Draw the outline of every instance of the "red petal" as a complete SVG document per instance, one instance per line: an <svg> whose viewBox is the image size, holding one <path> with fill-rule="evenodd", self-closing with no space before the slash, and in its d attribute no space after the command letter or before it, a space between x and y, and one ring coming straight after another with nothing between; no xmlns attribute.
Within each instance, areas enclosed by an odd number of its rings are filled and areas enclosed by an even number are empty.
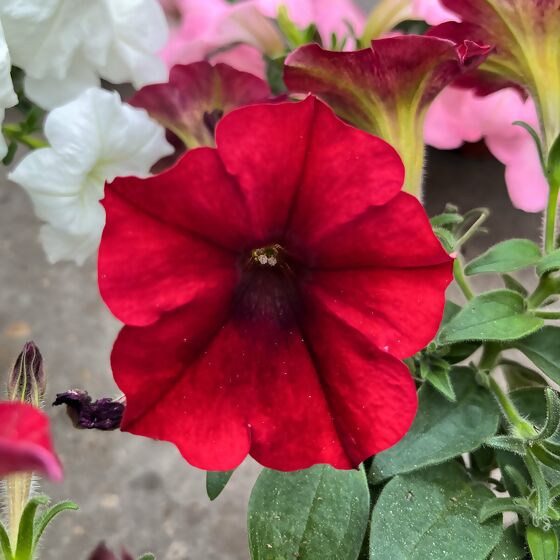
<svg viewBox="0 0 560 560"><path fill-rule="evenodd" d="M50 436L49 421L46 415L39 410L28 404L16 402L0 402L0 478L15 472L36 472L41 473L54 480L62 480L62 470L59 462L54 452Z"/></svg>
<svg viewBox="0 0 560 560"><path fill-rule="evenodd" d="M424 208L416 198L406 193L400 193L385 206L370 208L354 220L342 225L310 248L313 258L312 267L316 269L355 269L381 267L423 267L450 263L451 259L435 236Z"/></svg>
<svg viewBox="0 0 560 560"><path fill-rule="evenodd" d="M452 279L452 266L450 262L446 264L424 268L381 268L366 270L315 272L308 292L319 303L334 316L361 332L374 346L392 354L398 358L407 358L424 348L435 336L442 320L445 301L445 290Z"/></svg>
<svg viewBox="0 0 560 560"><path fill-rule="evenodd" d="M272 240L278 241L284 231L294 194L300 183L306 159L315 111L315 100L311 98L301 103L281 103L273 105L258 105L246 107L232 112L219 122L216 132L217 148L227 170L237 178L249 209L254 239L263 244Z"/></svg>
<svg viewBox="0 0 560 560"><path fill-rule="evenodd" d="M311 96L303 102L252 106L233 112L222 120L217 129L217 148L228 171L238 178L252 216L253 232L262 243L283 238L288 222L293 216L294 228L304 242L307 237L323 235L326 229L351 219L370 205L383 204L398 193L402 186L404 171L400 158L388 144L346 125L325 105ZM250 135L246 132L247 123L251 124Z"/></svg>
<svg viewBox="0 0 560 560"><path fill-rule="evenodd" d="M399 440L409 427L416 408L415 387L407 368L393 357L377 350L357 332L335 324L326 316L321 318L322 324L313 328L311 353L296 324L291 330L268 323L244 321L238 318L219 325L224 316L207 304L198 308L189 306L165 317L150 328L124 328L113 350L112 364L116 379L128 400L123 429L141 435L173 442L191 464L207 470L226 470L236 467L248 453L265 466L286 471L306 468L317 463L328 463L337 468L350 468ZM158 352L149 351L155 346Z"/></svg>
<svg viewBox="0 0 560 560"><path fill-rule="evenodd" d="M226 112L240 106L264 100L270 96L270 90L267 83L252 74L239 71L225 64L212 65L205 60L187 65L177 65L171 69L169 81L165 83L145 86L134 96L130 103L135 106L145 108L153 118L183 138L187 145L213 145L213 131L208 128L204 121L205 113L211 114L215 110Z"/></svg>
<svg viewBox="0 0 560 560"><path fill-rule="evenodd" d="M348 125L335 116L334 112L322 102L316 100L313 124L304 170L299 188L294 197L291 219L288 228L290 233L309 245L343 224L347 224L370 207L385 204L401 190L404 179L404 167L398 153L386 142Z"/></svg>
<svg viewBox="0 0 560 560"><path fill-rule="evenodd" d="M321 383L330 404L330 411L337 424L338 432L343 439L346 452L355 466L372 455L393 446L406 434L415 416L417 408L417 398L415 384L406 366L394 357L375 348L362 334L324 312L319 306L313 306L306 318L304 332L317 368L321 376Z"/></svg>
<svg viewBox="0 0 560 560"><path fill-rule="evenodd" d="M99 254L99 287L104 300L118 318L131 325L145 325L154 321L165 311L173 309L190 301L203 291L221 286L226 292L232 289L237 280L236 263L237 255L230 248L246 245L248 221L243 217L246 213L236 184L225 172L215 150L203 148L189 151L172 169L160 175L146 179L130 178L118 179L107 187L104 203L107 213L107 224L103 233Z"/></svg>

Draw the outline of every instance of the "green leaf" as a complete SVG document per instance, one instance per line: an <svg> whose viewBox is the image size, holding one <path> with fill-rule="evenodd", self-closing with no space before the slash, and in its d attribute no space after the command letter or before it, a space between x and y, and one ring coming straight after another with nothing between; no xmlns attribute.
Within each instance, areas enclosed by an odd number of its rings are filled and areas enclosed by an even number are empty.
<svg viewBox="0 0 560 560"><path fill-rule="evenodd" d="M548 155L547 165L546 170L546 174L549 180L550 186L560 185L560 134L554 141Z"/></svg>
<svg viewBox="0 0 560 560"><path fill-rule="evenodd" d="M287 473L264 469L256 482L250 498L248 522L250 551L253 560L290 560L296 558L300 560L356 560L363 542L368 521L370 498L366 477L363 469L346 471L336 470L325 464L301 471Z"/></svg>
<svg viewBox="0 0 560 560"><path fill-rule="evenodd" d="M486 500L493 497L493 493L482 484L473 483L460 465L454 461L433 468L406 475L398 475L385 486L373 511L370 542L370 560L485 560L501 539L502 533L502 522L497 518L481 524L478 519L478 512Z"/></svg>
<svg viewBox="0 0 560 560"><path fill-rule="evenodd" d="M511 391L522 388L531 387L544 387L548 384L539 373L516 362L504 359L500 361L500 365L508 385L509 390Z"/></svg>
<svg viewBox="0 0 560 560"><path fill-rule="evenodd" d="M499 243L469 263L465 268L465 274L469 276L484 273L506 273L522 269L537 264L542 256L540 248L532 241L525 239L511 239Z"/></svg>
<svg viewBox="0 0 560 560"><path fill-rule="evenodd" d="M40 506L46 506L49 502L49 498L45 496L39 496L29 500L23 512L21 519L18 533L17 544L15 555L15 560L32 560L35 546L34 530L35 526L35 517L37 510Z"/></svg>
<svg viewBox="0 0 560 560"><path fill-rule="evenodd" d="M525 301L521 295L515 292L507 290L499 290L482 294L472 299L440 332L438 338L438 344L447 344L472 340L497 341L509 341L519 339L527 336L542 328L544 321L540 318L525 314Z"/></svg>
<svg viewBox="0 0 560 560"><path fill-rule="evenodd" d="M150 553L147 553L143 555L137 560L156 560L156 556Z"/></svg>
<svg viewBox="0 0 560 560"><path fill-rule="evenodd" d="M419 391L419 403L418 412L410 430L401 441L391 448L376 455L372 463L369 474L370 482L377 483L395 475L409 472L446 461L461 454L473 451L497 431L500 415L499 408L491 394L485 389L477 384L471 371L466 368L454 368L450 377L458 400L453 403L425 384Z"/></svg>
<svg viewBox="0 0 560 560"><path fill-rule="evenodd" d="M531 554L533 560L558 560L558 539L556 534L553 529L546 531L544 529L531 526L527 526L527 540Z"/></svg>
<svg viewBox="0 0 560 560"><path fill-rule="evenodd" d="M206 489L208 497L212 501L216 499L222 492L229 481L235 470L231 470L229 471L208 471L206 474Z"/></svg>
<svg viewBox="0 0 560 560"><path fill-rule="evenodd" d="M13 560L13 555L10 542L10 539L6 530L2 522L0 520L0 549L2 552L4 560Z"/></svg>
<svg viewBox="0 0 560 560"><path fill-rule="evenodd" d="M525 354L544 374L557 384L560 384L560 327L552 326L546 326L538 332L515 343L515 347Z"/></svg>
<svg viewBox="0 0 560 560"><path fill-rule="evenodd" d="M450 401L455 402L456 400L456 394L451 381L449 371L442 368L431 368L426 377L426 381L432 385L437 391Z"/></svg>
<svg viewBox="0 0 560 560"><path fill-rule="evenodd" d="M517 534L515 526L509 526L504 532L501 540L490 556L488 560L521 560L525 559L527 552L524 540Z"/></svg>
<svg viewBox="0 0 560 560"><path fill-rule="evenodd" d="M502 279L506 288L509 290L514 291L518 293L524 297L527 297L529 293L527 289L514 277L508 274L502 274Z"/></svg>
<svg viewBox="0 0 560 560"><path fill-rule="evenodd" d="M446 229L442 227L434 227L433 229L434 233L438 238L444 247L447 252L453 252L454 248L457 241L453 233Z"/></svg>
<svg viewBox="0 0 560 560"><path fill-rule="evenodd" d="M528 511L527 507L528 503L524 506L520 504L521 500L514 498L499 498L493 497L484 502L480 510L479 517L481 523L482 523L496 516L500 516L506 512L515 512L521 514L526 514Z"/></svg>
<svg viewBox="0 0 560 560"><path fill-rule="evenodd" d="M463 218L460 214L454 213L443 213L434 217L430 219L431 227L442 227L452 225L459 224L463 222Z"/></svg>
<svg viewBox="0 0 560 560"><path fill-rule="evenodd" d="M536 269L539 276L541 276L549 272L560 270L560 248L546 255L541 259L537 265Z"/></svg>
<svg viewBox="0 0 560 560"><path fill-rule="evenodd" d="M41 517L36 521L34 531L34 548L37 546L46 528L55 517L62 512L71 510L75 511L80 508L73 501L64 501L56 504L43 513Z"/></svg>
<svg viewBox="0 0 560 560"><path fill-rule="evenodd" d="M545 162L545 156L543 147L541 139L539 133L528 123L524 121L519 120L513 122L514 125L519 126L525 129L531 136L535 144L538 153L541 166L546 176L547 166Z"/></svg>

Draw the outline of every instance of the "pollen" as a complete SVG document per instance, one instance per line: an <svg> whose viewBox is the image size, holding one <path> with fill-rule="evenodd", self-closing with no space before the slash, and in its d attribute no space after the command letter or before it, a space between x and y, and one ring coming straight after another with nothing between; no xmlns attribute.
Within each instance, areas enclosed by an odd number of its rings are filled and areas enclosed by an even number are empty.
<svg viewBox="0 0 560 560"><path fill-rule="evenodd" d="M275 267L278 263L278 259L280 247L276 245L266 247L257 249L252 251L251 257L253 261L258 263L263 266Z"/></svg>

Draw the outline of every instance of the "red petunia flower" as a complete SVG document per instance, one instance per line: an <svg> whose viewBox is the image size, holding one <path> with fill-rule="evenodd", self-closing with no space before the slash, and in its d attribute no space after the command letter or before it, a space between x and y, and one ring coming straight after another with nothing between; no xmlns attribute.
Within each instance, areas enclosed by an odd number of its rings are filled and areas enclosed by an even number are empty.
<svg viewBox="0 0 560 560"><path fill-rule="evenodd" d="M62 469L53 449L49 429L49 422L47 416L38 409L29 404L18 402L0 402L0 477L17 472L39 472L55 480L60 480L62 476Z"/></svg>
<svg viewBox="0 0 560 560"><path fill-rule="evenodd" d="M384 141L346 125L324 104L311 96L303 102L255 105L233 111L222 120L216 130L217 148L192 149L168 172L146 179L120 178L106 188L107 219L99 254L99 285L104 300L116 316L126 323L111 353L115 379L128 398L122 430L173 442L191 464L210 471L235 468L249 453L264 466L280 470L302 469L321 462L348 469L399 441L411 425L417 406L415 384L402 360L424 347L435 335L443 313L444 292L452 277L452 262L435 237L422 206L414 197L401 192L404 170L398 154Z"/></svg>

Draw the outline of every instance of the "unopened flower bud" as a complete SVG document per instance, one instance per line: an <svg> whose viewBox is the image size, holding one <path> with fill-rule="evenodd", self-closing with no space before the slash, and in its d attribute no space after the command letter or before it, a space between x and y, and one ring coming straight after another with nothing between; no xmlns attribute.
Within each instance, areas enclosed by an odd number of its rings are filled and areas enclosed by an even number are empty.
<svg viewBox="0 0 560 560"><path fill-rule="evenodd" d="M114 430L119 428L121 423L125 407L124 403L119 400L115 400L108 398L102 398L94 402L86 391L76 390L70 390L66 392L58 394L52 406L58 406L63 404L67 405L67 412L73 423L76 428L85 429Z"/></svg>
<svg viewBox="0 0 560 560"><path fill-rule="evenodd" d="M31 341L25 344L23 349L17 359L8 381L8 396L9 400L27 402L39 408L46 392L46 378L43 367L43 360L39 348Z"/></svg>

